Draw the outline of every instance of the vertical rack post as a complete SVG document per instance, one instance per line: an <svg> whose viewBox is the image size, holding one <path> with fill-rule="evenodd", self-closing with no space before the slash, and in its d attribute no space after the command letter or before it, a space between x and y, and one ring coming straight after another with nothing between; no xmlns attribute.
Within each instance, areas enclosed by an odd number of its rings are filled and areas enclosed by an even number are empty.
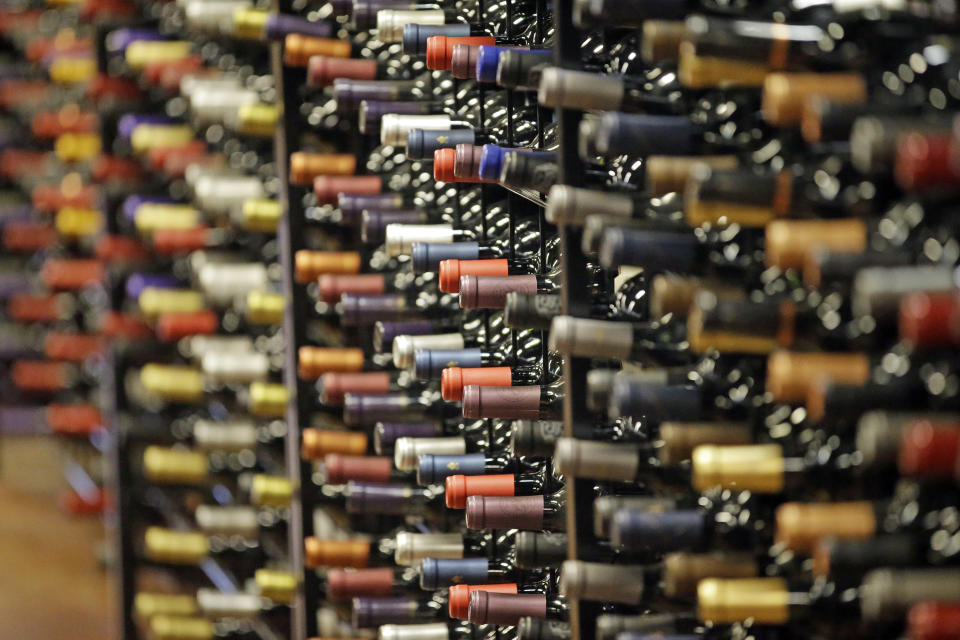
<svg viewBox="0 0 960 640"><path fill-rule="evenodd" d="M559 230L561 239L562 309L565 315L588 316L588 276L587 261L581 249L581 230L562 225ZM568 559L589 559L595 542L591 519L593 497L593 484L588 480L575 479L567 485L567 503ZM592 418L585 404L586 375L588 370L588 360L566 357L563 364L565 387L564 412L564 432L566 437L576 437L582 434ZM558 126L560 183L579 187L583 181L583 164L577 153L578 130L582 112L566 109L557 109ZM560 68L581 69L578 34L572 23L573 0L554 0L555 40L555 62ZM595 636L595 624L599 609L599 603L573 600L569 603L572 640L592 640Z"/></svg>
<svg viewBox="0 0 960 640"><path fill-rule="evenodd" d="M283 211L278 231L283 271L283 290L286 301L283 326L286 347L283 377L284 384L291 396L286 415L287 431L285 446L285 460L287 473L297 490L290 506L289 539L289 559L294 575L303 572L301 586L291 603L291 637L300 640L316 635L315 600L317 589L315 573L304 572L303 540L312 534L313 521L304 511L299 488L310 483L310 469L300 459L301 416L309 415L304 405L310 396L303 390L297 372L297 347L305 343L306 298L295 294L294 259L297 251L303 248L303 230L304 218L300 199L292 195L288 179L288 152L295 147L297 121L296 116L299 101L297 89L302 83L297 70L283 64L283 43L274 41L270 46L271 69L277 85L277 99L282 112L274 143L275 162L281 186L279 200ZM290 0L272 0L273 11L291 11Z"/></svg>

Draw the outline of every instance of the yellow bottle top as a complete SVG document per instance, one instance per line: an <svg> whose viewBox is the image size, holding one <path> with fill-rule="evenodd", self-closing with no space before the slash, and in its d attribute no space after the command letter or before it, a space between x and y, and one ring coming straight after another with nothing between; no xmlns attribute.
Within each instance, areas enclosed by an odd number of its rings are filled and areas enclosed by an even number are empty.
<svg viewBox="0 0 960 640"><path fill-rule="evenodd" d="M273 476L262 474L253 476L250 492L250 499L253 504L259 506L267 506L282 507L290 504L293 496L293 484L288 478L280 476Z"/></svg>
<svg viewBox="0 0 960 640"><path fill-rule="evenodd" d="M141 383L145 389L165 400L177 402L197 402L203 399L204 391L204 377L202 371L187 366L148 364L141 368L140 373Z"/></svg>
<svg viewBox="0 0 960 640"><path fill-rule="evenodd" d="M197 564L209 555L209 542L206 536L200 533L179 531L158 527L150 527L146 530L144 540L145 552L149 558L156 561L177 564Z"/></svg>
<svg viewBox="0 0 960 640"><path fill-rule="evenodd" d="M51 80L58 84L78 84L90 81L97 74L96 60L91 57L83 57L63 56L54 60L49 66L48 71Z"/></svg>
<svg viewBox="0 0 960 640"><path fill-rule="evenodd" d="M261 595L275 602L282 603L288 603L292 601L297 587L297 578L293 573L285 571L266 569L260 569L255 572L254 579L260 591Z"/></svg>
<svg viewBox="0 0 960 640"><path fill-rule="evenodd" d="M134 151L138 153L144 153L154 148L182 146L192 141L196 135L193 129L187 125L169 124L141 124L135 127L130 137L130 142Z"/></svg>
<svg viewBox="0 0 960 640"><path fill-rule="evenodd" d="M702 491L716 486L736 490L746 490L762 493L776 493L782 490L784 482L784 460L781 447L775 444L763 445L702 445L695 448L692 454L692 482L695 488Z"/></svg>
<svg viewBox="0 0 960 640"><path fill-rule="evenodd" d="M731 624L751 619L760 624L782 625L789 621L789 593L786 582L779 578L722 579L710 578L699 581L697 589L697 599L698 617L703 621L718 624Z"/></svg>
<svg viewBox="0 0 960 640"><path fill-rule="evenodd" d="M188 230L196 228L201 223L201 216L198 210L188 205L163 203L143 203L135 210L134 217L135 226L140 234L148 235L159 230Z"/></svg>
<svg viewBox="0 0 960 640"><path fill-rule="evenodd" d="M253 39L263 39L265 34L266 24L270 15L268 11L258 9L246 8L236 9L233 18L234 27L233 30L233 35L240 38Z"/></svg>
<svg viewBox="0 0 960 640"><path fill-rule="evenodd" d="M201 453L188 450L154 446L149 446L143 452L143 472L149 481L159 483L194 484L201 484L206 481L209 471L209 465L207 456Z"/></svg>
<svg viewBox="0 0 960 640"><path fill-rule="evenodd" d="M159 615L150 620L150 630L153 640L213 640L215 636L214 623L204 618L167 615Z"/></svg>
<svg viewBox="0 0 960 640"><path fill-rule="evenodd" d="M139 296L138 301L141 313L148 317L154 317L162 313L191 313L201 311L206 308L202 294L197 291L185 289L171 289L152 287L146 287Z"/></svg>
<svg viewBox="0 0 960 640"><path fill-rule="evenodd" d="M275 234L282 214L282 206L278 201L269 199L252 198L244 201L242 208L242 225L244 229Z"/></svg>
<svg viewBox="0 0 960 640"><path fill-rule="evenodd" d="M260 325L278 325L282 323L286 304L286 298L281 294L253 291L247 295L245 307L245 316L248 323Z"/></svg>
<svg viewBox="0 0 960 640"><path fill-rule="evenodd" d="M249 386L249 409L252 414L261 417L284 417L291 397L283 384L256 382Z"/></svg>
<svg viewBox="0 0 960 640"><path fill-rule="evenodd" d="M187 41L156 41L138 40L129 44L125 51L125 59L128 66L134 70L141 70L150 63L166 63L178 61L190 55L193 44Z"/></svg>
<svg viewBox="0 0 960 640"><path fill-rule="evenodd" d="M98 210L73 207L64 207L57 212L55 218L55 228L60 235L71 237L85 237L92 236L100 232L104 226L104 215Z"/></svg>
<svg viewBox="0 0 960 640"><path fill-rule="evenodd" d="M195 598L191 595L144 592L135 594L134 609L136 615L144 619L149 619L158 615L190 616L198 612L198 608Z"/></svg>
<svg viewBox="0 0 960 640"><path fill-rule="evenodd" d="M63 162L85 162L93 159L101 153L101 138L97 134L87 133L64 133L57 137L54 144L55 155Z"/></svg>
<svg viewBox="0 0 960 640"><path fill-rule="evenodd" d="M262 137L271 137L275 133L281 112L280 108L276 105L260 103L242 105L239 107L236 116L236 130L243 135Z"/></svg>

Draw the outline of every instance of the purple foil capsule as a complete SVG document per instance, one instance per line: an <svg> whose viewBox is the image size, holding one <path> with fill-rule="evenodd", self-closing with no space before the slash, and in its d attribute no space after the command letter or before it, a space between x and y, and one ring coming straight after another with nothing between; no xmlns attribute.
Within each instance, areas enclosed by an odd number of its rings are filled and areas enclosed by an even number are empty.
<svg viewBox="0 0 960 640"><path fill-rule="evenodd" d="M265 30L266 37L271 40L280 40L291 34L298 34L310 37L327 38L333 34L333 28L330 22L310 21L296 16L285 14L271 13L267 20Z"/></svg>
<svg viewBox="0 0 960 640"><path fill-rule="evenodd" d="M345 223L359 223L363 211L368 210L388 211L388 210L403 210L410 205L400 194L390 193L371 195L363 195L340 193L338 197L338 207Z"/></svg>
<svg viewBox="0 0 960 640"><path fill-rule="evenodd" d="M415 210L382 211L376 210L366 210L362 212L361 227L361 238L364 243L371 244L382 244L385 239L385 229L388 224L421 224L426 222L426 215L422 212Z"/></svg>
<svg viewBox="0 0 960 640"><path fill-rule="evenodd" d="M8 435L16 434L18 435L41 434L48 431L46 420L46 412L44 407L25 407L7 406L0 408L0 433Z"/></svg>
<svg viewBox="0 0 960 640"><path fill-rule="evenodd" d="M392 454L396 439L403 437L433 437L438 435L439 431L438 425L434 423L418 422L405 423L387 422L378 422L374 428L374 449L378 455L387 455Z"/></svg>
<svg viewBox="0 0 960 640"><path fill-rule="evenodd" d="M417 601L409 598L383 597L379 598L367 597L355 597L353 601L353 627L358 628L373 628L385 624L410 623L415 621L418 607Z"/></svg>
<svg viewBox="0 0 960 640"><path fill-rule="evenodd" d="M129 139L136 127L142 124L167 124L172 122L172 119L162 115L156 114L124 114L117 122L117 133L120 138L125 139Z"/></svg>
<svg viewBox="0 0 960 640"><path fill-rule="evenodd" d="M496 276L486 276L464 275L460 277L460 306L464 309L503 309L506 305L506 298L508 293L515 292L526 295L537 295L537 275Z"/></svg>
<svg viewBox="0 0 960 640"><path fill-rule="evenodd" d="M333 95L337 102L337 109L342 112L351 111L357 109L362 101L366 100L375 101L395 101L400 94L400 89L406 84L393 81L362 81L346 79L335 79L333 85Z"/></svg>
<svg viewBox="0 0 960 640"><path fill-rule="evenodd" d="M144 289L148 287L157 288L177 288L180 284L177 278L167 274L156 274L134 273L127 278L125 286L126 297L132 301L138 300L140 295Z"/></svg>
<svg viewBox="0 0 960 640"><path fill-rule="evenodd" d="M374 325L373 336L374 349L378 353L383 353L391 351L394 339L400 335L426 335L437 332L434 322L423 320L403 322L379 321Z"/></svg>
<svg viewBox="0 0 960 640"><path fill-rule="evenodd" d="M10 297L11 295L31 289L32 284L25 273L17 272L0 272L0 299L5 299Z"/></svg>
<svg viewBox="0 0 960 640"><path fill-rule="evenodd" d="M422 418L424 414L424 407L412 400L410 396L401 393L391 394L357 394L347 393L344 398L343 420L346 425L359 426L372 425L382 420L413 420Z"/></svg>
<svg viewBox="0 0 960 640"><path fill-rule="evenodd" d="M173 199L165 196L143 195L131 195L125 199L121 207L123 215L127 220L134 221L136 211L142 204L149 203L175 203Z"/></svg>
<svg viewBox="0 0 960 640"><path fill-rule="evenodd" d="M0 204L0 221L6 222L9 221L25 221L34 219L36 215L36 211L31 204L23 203L12 203L10 204Z"/></svg>
<svg viewBox="0 0 960 640"><path fill-rule="evenodd" d="M359 106L359 131L364 134L374 134L379 132L382 118L387 114L395 114L412 115L429 113L429 103L410 101L363 100Z"/></svg>
<svg viewBox="0 0 960 640"><path fill-rule="evenodd" d="M137 41L158 41L167 39L164 35L153 29L137 28L121 28L110 31L105 38L105 43L107 51L111 53L123 53L130 44Z"/></svg>
<svg viewBox="0 0 960 640"><path fill-rule="evenodd" d="M341 323L346 326L354 326L371 325L380 320L390 321L401 320L408 318L418 310L411 307L404 295L356 295L344 294L341 298L340 307Z"/></svg>
<svg viewBox="0 0 960 640"><path fill-rule="evenodd" d="M348 486L348 494L346 502L346 509L348 513L367 514L380 514L403 515L410 511L411 487L405 484L396 483L378 484L354 481L349 481Z"/></svg>

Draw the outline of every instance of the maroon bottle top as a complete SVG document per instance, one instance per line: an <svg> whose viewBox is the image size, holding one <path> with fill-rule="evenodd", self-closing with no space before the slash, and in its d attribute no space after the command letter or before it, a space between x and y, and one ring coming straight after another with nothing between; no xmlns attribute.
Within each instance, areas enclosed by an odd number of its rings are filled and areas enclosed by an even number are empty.
<svg viewBox="0 0 960 640"><path fill-rule="evenodd" d="M544 499L543 495L525 496L488 496L475 495L467 497L465 518L468 529L516 529L537 531L544 529Z"/></svg>
<svg viewBox="0 0 960 640"><path fill-rule="evenodd" d="M468 620L475 624L491 624L503 626L516 626L521 617L532 617L540 619L545 619L547 615L547 603L545 594L507 594L476 590L471 590L468 608Z"/></svg>
<svg viewBox="0 0 960 640"><path fill-rule="evenodd" d="M486 308L490 309L506 307L507 293L516 292L525 295L537 295L537 277L533 275L491 276L461 275L459 283L461 308L466 309Z"/></svg>
<svg viewBox="0 0 960 640"><path fill-rule="evenodd" d="M488 418L521 419L535 420L539 418L541 390L540 386L512 386L508 387L468 385L463 388L463 417L468 418Z"/></svg>

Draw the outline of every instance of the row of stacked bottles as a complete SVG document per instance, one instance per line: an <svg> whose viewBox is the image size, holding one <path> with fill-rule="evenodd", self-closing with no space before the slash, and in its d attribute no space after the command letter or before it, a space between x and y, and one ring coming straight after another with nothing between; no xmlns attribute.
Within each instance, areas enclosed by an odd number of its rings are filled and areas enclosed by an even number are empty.
<svg viewBox="0 0 960 640"><path fill-rule="evenodd" d="M957 96L956 11L940 2L518 1L423 4L404 2L345 2L352 60L317 40L294 38L284 43L284 61L306 72L283 71L293 313L290 319L297 377L297 430L300 435L304 629L323 638L377 635L380 640L463 639L875 637L946 638L957 635L960 574L956 569L957 384L954 366L957 244L950 207L958 186L952 113Z"/></svg>
<svg viewBox="0 0 960 640"><path fill-rule="evenodd" d="M957 396L957 236L952 208L960 183L952 113L960 96L956 10L947 3L912 0L802 2L601 0L363 0L254 6L246 0L200 0L134 5L102 1L81 8L10 11L10 25L74 26L80 46L51 38L48 78L71 86L51 93L48 79L5 81L5 105L15 116L35 116L47 100L59 100L53 146L69 177L22 139L3 155L4 173L22 193L48 172L60 179L54 231L11 225L13 238L61 237L63 250L34 245L42 258L94 254L96 277L73 263L58 271L78 292L75 319L103 318L96 330L112 339L104 357L82 358L80 390L109 387L100 401L111 443L124 636L177 640L216 638L355 638L394 640L891 637L955 638L960 627ZM86 206L66 199L88 185L100 185Z"/></svg>
<svg viewBox="0 0 960 640"><path fill-rule="evenodd" d="M117 614L111 637L165 640L218 637L276 639L290 637L290 604L299 583L290 563L286 526L293 488L284 456L288 394L282 382L284 301L276 231L281 216L272 137L278 114L266 36L267 12L239 2L210 14L213 5L95 2L15 5L1 11L5 57L2 68L3 148L0 157L4 182L3 229L6 316L4 320L5 402L35 401L36 408L4 408L3 430L35 433L50 429L69 438L71 456L66 467L74 510L106 511L108 542L105 557L117 584ZM313 29L308 21L293 21L285 30Z"/></svg>

